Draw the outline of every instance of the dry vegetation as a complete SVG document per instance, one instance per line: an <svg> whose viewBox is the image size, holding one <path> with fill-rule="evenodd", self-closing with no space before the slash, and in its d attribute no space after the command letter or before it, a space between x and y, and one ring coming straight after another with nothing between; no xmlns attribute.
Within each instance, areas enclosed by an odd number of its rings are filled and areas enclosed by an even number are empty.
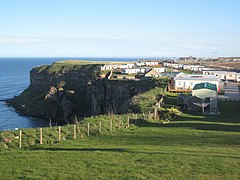
<svg viewBox="0 0 240 180"><path fill-rule="evenodd" d="M95 61L79 60L66 60L64 61L57 61L57 63L66 64L77 65L82 64L80 65L85 64L125 64L130 62L114 62L110 61L112 62L108 61Z"/></svg>
<svg viewBox="0 0 240 180"><path fill-rule="evenodd" d="M215 66L219 66L229 68L227 67L232 68L240 68L240 62L228 62L224 63L219 63L215 64Z"/></svg>

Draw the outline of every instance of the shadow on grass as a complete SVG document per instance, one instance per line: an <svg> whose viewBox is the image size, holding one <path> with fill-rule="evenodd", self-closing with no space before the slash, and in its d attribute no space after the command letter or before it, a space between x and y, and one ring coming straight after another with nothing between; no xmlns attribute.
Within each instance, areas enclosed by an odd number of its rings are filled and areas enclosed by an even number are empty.
<svg viewBox="0 0 240 180"><path fill-rule="evenodd" d="M178 117L178 120L201 120L209 122L216 122L233 123L240 123L240 115L235 114L235 113L230 114L232 113L227 114L223 113L225 114L215 115L206 115L204 116L200 114L196 114L190 113L190 115L195 116L197 117ZM196 118L198 117L203 117L201 118Z"/></svg>
<svg viewBox="0 0 240 180"><path fill-rule="evenodd" d="M204 157L209 156L207 157L225 158L229 158L240 159L240 156L231 155L221 154L209 154L209 152L201 152L203 153L195 152L191 152L185 151L187 152L175 151L164 151L162 150L153 152L147 151L130 150L126 148L45 148L37 147L39 148L33 148L32 150L52 151L67 151L86 152L112 152L121 153L125 152L126 153L143 154L154 155L161 155L182 156L187 156L200 157Z"/></svg>
<svg viewBox="0 0 240 180"><path fill-rule="evenodd" d="M240 126L232 125L215 124L205 123L176 123L172 122L174 123L166 124L165 127L179 127L190 128L199 130L203 130L220 131L237 132L240 132Z"/></svg>
<svg viewBox="0 0 240 180"><path fill-rule="evenodd" d="M31 148L31 150L41 150L46 151L44 150L51 151L75 151L90 152L100 152L98 151L103 152L125 152L128 150L124 148L60 148L56 147L55 149L55 147L53 148L49 147L51 148L37 147L33 147L35 148Z"/></svg>
<svg viewBox="0 0 240 180"><path fill-rule="evenodd" d="M179 116L174 120L181 121L196 121L202 120L200 121L210 122L233 123L240 123L240 115L239 115L235 113L227 113L229 114L223 113L219 115L203 115L200 113L195 113L187 112L186 116Z"/></svg>
<svg viewBox="0 0 240 180"><path fill-rule="evenodd" d="M223 158L227 158L240 159L240 156L226 155L218 154L220 155L216 154L210 154L208 153L200 154L197 152L193 153L195 154L191 153L181 153L183 152L179 153L178 151L172 152L174 151L168 152L164 151L152 152L143 152L139 151L141 152L136 152L135 153L150 154L152 155L153 153L153 155L156 154L173 155L186 156L201 157L212 157ZM131 152L133 153L135 152L133 152Z"/></svg>
<svg viewBox="0 0 240 180"><path fill-rule="evenodd" d="M164 124L156 122L151 122L144 120L140 119L136 121L135 122L134 124L139 127L161 127L170 128L174 127L189 128L200 130L204 130L219 131L236 132L240 132L240 126L238 125L231 125L215 123L207 122L203 121L202 123L200 122L202 119L194 119L194 120L191 118L184 118L184 122L178 121L173 121L167 124ZM190 122L185 122L188 121ZM195 120L195 122L193 121ZM196 122L197 121L199 122Z"/></svg>

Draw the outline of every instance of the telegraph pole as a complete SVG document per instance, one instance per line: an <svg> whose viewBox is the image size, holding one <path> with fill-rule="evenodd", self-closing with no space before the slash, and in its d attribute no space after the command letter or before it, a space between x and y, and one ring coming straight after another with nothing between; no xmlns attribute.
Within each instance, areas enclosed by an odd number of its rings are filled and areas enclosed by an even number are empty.
<svg viewBox="0 0 240 180"><path fill-rule="evenodd" d="M212 64L214 52L213 50L212 52L211 61L211 66Z"/></svg>

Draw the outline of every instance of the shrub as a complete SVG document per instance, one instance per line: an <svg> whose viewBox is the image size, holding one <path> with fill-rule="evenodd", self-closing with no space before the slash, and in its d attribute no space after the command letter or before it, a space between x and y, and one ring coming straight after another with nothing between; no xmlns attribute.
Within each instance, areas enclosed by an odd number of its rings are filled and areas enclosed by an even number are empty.
<svg viewBox="0 0 240 180"><path fill-rule="evenodd" d="M176 117L176 115L178 115L182 112L180 111L176 108L174 107L170 107L172 108L163 109L165 108L160 108L160 111L159 109L158 113L160 117L160 119L165 120L170 120Z"/></svg>

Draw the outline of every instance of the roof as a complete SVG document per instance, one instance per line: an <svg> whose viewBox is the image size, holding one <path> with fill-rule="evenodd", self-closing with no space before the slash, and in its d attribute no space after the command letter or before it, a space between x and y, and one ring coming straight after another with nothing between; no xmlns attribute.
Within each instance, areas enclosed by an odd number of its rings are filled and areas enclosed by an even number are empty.
<svg viewBox="0 0 240 180"><path fill-rule="evenodd" d="M161 73L159 73L152 69L153 70L151 70L144 75L146 76L159 75Z"/></svg>
<svg viewBox="0 0 240 180"><path fill-rule="evenodd" d="M220 80L220 78L214 75L203 75L195 74L197 75L192 74L188 75L190 74L181 74L177 75L174 79L175 80L189 80L194 81L194 80L209 81L216 81Z"/></svg>
<svg viewBox="0 0 240 180"><path fill-rule="evenodd" d="M164 72L160 74L164 75L176 75L180 73L178 72Z"/></svg>
<svg viewBox="0 0 240 180"><path fill-rule="evenodd" d="M152 68L149 67L137 67L133 68L127 68L124 70L141 70L146 69L147 70Z"/></svg>
<svg viewBox="0 0 240 180"><path fill-rule="evenodd" d="M204 72L206 72L218 74L236 74L236 72L232 71L228 71L214 70L207 70L205 71L204 69Z"/></svg>
<svg viewBox="0 0 240 180"><path fill-rule="evenodd" d="M206 83L202 83L196 84L193 88L193 90L205 89L209 89L212 90L217 91L217 86L214 84L210 84L212 83L204 82Z"/></svg>
<svg viewBox="0 0 240 180"><path fill-rule="evenodd" d="M164 67L159 67L157 68L152 68L155 69L167 69ZM147 68L149 68L148 66Z"/></svg>
<svg viewBox="0 0 240 180"><path fill-rule="evenodd" d="M196 65L184 64L184 66L189 67L204 67L206 66Z"/></svg>

